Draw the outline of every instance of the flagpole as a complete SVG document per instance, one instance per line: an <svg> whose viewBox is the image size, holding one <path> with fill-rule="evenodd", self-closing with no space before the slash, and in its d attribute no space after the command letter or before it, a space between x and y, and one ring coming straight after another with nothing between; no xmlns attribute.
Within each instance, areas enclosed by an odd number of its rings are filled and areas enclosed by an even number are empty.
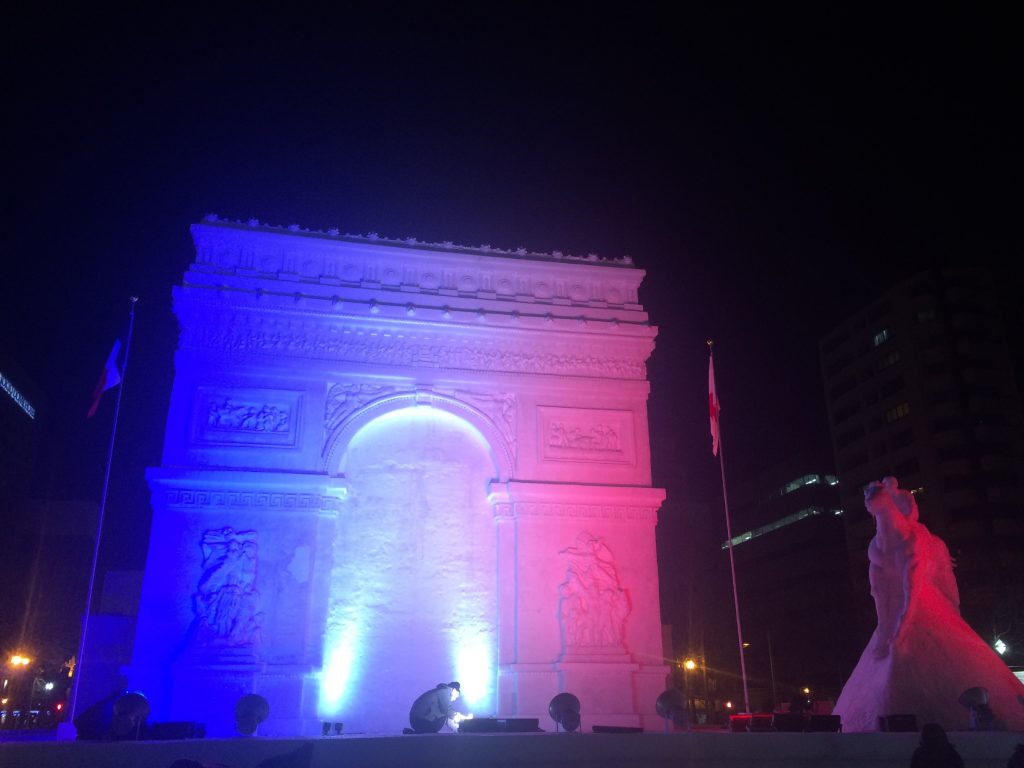
<svg viewBox="0 0 1024 768"><path fill-rule="evenodd" d="M744 700L745 712L750 713L750 708L742 630L741 624L731 528L724 462L724 451L720 423L720 414L715 414L719 422L718 429L717 451L720 463L721 479L727 538L727 546L729 557L739 654ZM707 343L709 350L709 367L713 371L713 341L708 339Z"/></svg>
<svg viewBox="0 0 1024 768"><path fill-rule="evenodd" d="M106 464L92 561L84 617L73 677L73 681L66 722L74 726L81 675L84 665L84 654L91 610L108 493L112 461L116 438L120 410L131 345L136 305L139 297L131 296L130 302L128 330L125 347L125 353L120 373L120 382L115 403L115 408Z"/></svg>

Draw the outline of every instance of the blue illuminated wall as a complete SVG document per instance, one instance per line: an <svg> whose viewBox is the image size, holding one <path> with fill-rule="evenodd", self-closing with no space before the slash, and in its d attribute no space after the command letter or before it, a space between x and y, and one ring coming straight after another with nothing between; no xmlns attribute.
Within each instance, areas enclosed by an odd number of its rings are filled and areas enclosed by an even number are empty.
<svg viewBox="0 0 1024 768"><path fill-rule="evenodd" d="M654 700L665 684L653 529L663 492L650 486L645 363L656 336L636 298L643 273L628 261L430 245L226 222L213 218L192 227L197 258L173 296L181 331L162 465L149 471L153 521L130 683L148 695L155 720L202 720L211 735L231 735L233 704L242 693L260 692L272 705L262 735L317 735L321 721L344 722L347 732L399 733L415 696L442 681L460 680L466 708L479 715L544 717L550 696L569 687L585 701L584 722L655 725Z"/></svg>

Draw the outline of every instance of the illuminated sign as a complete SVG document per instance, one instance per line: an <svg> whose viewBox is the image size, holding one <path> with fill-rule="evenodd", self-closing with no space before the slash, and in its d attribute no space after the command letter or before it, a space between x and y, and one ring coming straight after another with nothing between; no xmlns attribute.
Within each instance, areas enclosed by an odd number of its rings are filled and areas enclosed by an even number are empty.
<svg viewBox="0 0 1024 768"><path fill-rule="evenodd" d="M7 392L10 396L22 409L31 418L35 419L35 408L29 402L0 371L0 388Z"/></svg>

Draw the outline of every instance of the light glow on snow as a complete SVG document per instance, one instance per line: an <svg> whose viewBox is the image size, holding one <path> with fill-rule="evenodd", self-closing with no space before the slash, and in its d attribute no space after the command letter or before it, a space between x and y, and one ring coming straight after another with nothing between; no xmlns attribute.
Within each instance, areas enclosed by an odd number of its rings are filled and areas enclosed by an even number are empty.
<svg viewBox="0 0 1024 768"><path fill-rule="evenodd" d="M405 725L411 701L438 683L459 680L467 710L496 713L497 670L496 535L492 509L486 497L486 482L496 474L489 447L476 427L446 410L420 404L384 414L359 430L350 441L344 467L349 487L346 508L338 518L321 676L320 713L323 718L343 720L357 730L370 733L393 732Z"/></svg>
<svg viewBox="0 0 1024 768"><path fill-rule="evenodd" d="M321 675L320 698L320 713L331 715L341 711L348 702L347 694L351 691L350 684L358 671L357 666L360 657L359 648L359 628L357 622L349 622L339 630L332 633L326 644L328 649L325 655L326 663Z"/></svg>
<svg viewBox="0 0 1024 768"><path fill-rule="evenodd" d="M453 651L452 666L461 685L461 692L467 708L473 710L494 700L495 673L493 639L485 632L466 632L457 630Z"/></svg>

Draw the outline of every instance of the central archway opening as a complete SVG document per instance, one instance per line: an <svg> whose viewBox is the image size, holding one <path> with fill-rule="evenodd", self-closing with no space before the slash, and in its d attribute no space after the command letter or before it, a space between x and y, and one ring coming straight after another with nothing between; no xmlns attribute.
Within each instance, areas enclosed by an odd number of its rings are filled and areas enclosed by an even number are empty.
<svg viewBox="0 0 1024 768"><path fill-rule="evenodd" d="M394 734L407 724L408 709L417 695L441 682L460 680L467 709L482 716L496 711L497 603L496 531L491 507L486 497L487 482L497 474L488 444L471 424L437 407L414 406L386 413L362 427L347 445L344 464L348 488L347 504L339 519L334 547L319 706L323 718L344 720L346 731Z"/></svg>

